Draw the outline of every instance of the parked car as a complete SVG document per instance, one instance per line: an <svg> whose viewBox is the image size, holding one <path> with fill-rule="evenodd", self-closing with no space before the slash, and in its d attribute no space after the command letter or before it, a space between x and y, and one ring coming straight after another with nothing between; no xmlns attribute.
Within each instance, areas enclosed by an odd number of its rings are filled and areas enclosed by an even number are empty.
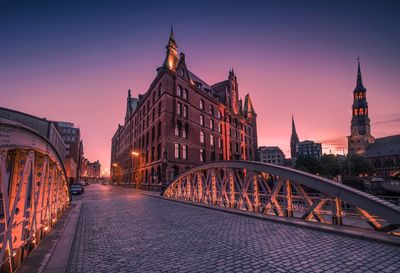
<svg viewBox="0 0 400 273"><path fill-rule="evenodd" d="M81 186L82 188L82 193L84 193L84 187L85 185L83 181L78 181L80 182L76 182L74 185L76 184Z"/></svg>
<svg viewBox="0 0 400 273"><path fill-rule="evenodd" d="M70 192L71 190L71 194L75 195L78 194L76 195L81 195L84 191L84 189L82 185L77 183L78 184L73 184L71 187Z"/></svg>

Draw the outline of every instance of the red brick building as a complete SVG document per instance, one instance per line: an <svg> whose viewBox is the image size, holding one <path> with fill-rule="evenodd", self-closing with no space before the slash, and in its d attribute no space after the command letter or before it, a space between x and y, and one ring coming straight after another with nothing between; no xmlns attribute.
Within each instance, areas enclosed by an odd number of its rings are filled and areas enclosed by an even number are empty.
<svg viewBox="0 0 400 273"><path fill-rule="evenodd" d="M134 99L128 90L127 107L124 126L119 125L112 139L111 164L111 179L116 182L128 183L140 188L155 190L160 190L170 182L175 176L189 168L208 161L219 160L257 160L257 136L256 115L249 95L245 96L244 104L239 97L238 82L234 71L230 69L228 79L210 86L189 70L186 65L184 53L178 54L178 48L171 29L165 60L162 66L157 69L157 75L144 95L140 95Z"/></svg>

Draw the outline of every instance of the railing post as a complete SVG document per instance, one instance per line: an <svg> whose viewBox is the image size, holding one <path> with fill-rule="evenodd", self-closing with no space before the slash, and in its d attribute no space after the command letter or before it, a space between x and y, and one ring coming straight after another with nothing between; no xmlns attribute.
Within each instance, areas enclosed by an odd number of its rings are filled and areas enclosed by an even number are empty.
<svg viewBox="0 0 400 273"><path fill-rule="evenodd" d="M252 172L253 178L253 185L254 203L254 210L257 212L259 212L260 202L259 193L258 176L257 174L253 173Z"/></svg>
<svg viewBox="0 0 400 273"><path fill-rule="evenodd" d="M233 174L231 170L229 170L228 173L229 177L230 189L230 207L233 208L236 206L235 197L235 193L234 178Z"/></svg>
<svg viewBox="0 0 400 273"><path fill-rule="evenodd" d="M340 199L336 197L334 200L334 209L332 219L332 224L337 225L341 225L343 224L342 217L342 212L341 203Z"/></svg>
<svg viewBox="0 0 400 273"><path fill-rule="evenodd" d="M291 184L289 180L288 179L285 181L285 185L286 201L286 213L287 217L293 217L293 206L292 193Z"/></svg>

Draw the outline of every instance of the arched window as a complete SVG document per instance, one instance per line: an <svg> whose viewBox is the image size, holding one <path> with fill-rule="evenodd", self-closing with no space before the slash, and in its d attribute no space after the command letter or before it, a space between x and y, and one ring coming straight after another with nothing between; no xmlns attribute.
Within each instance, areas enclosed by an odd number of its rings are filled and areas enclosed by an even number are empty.
<svg viewBox="0 0 400 273"><path fill-rule="evenodd" d="M358 97L360 101L363 97L363 93L361 91L358 96Z"/></svg>
<svg viewBox="0 0 400 273"><path fill-rule="evenodd" d="M368 108L366 108L365 111L365 115L368 115Z"/></svg>
<svg viewBox="0 0 400 273"><path fill-rule="evenodd" d="M354 109L354 115L357 116L358 114L358 109Z"/></svg>
<svg viewBox="0 0 400 273"><path fill-rule="evenodd" d="M363 108L360 108L359 111L359 115L364 115L364 111Z"/></svg>
<svg viewBox="0 0 400 273"><path fill-rule="evenodd" d="M176 95L179 97L183 96L182 95L182 87L181 86L177 86Z"/></svg>
<svg viewBox="0 0 400 273"><path fill-rule="evenodd" d="M200 143L204 144L204 132L202 131L200 131Z"/></svg>
<svg viewBox="0 0 400 273"><path fill-rule="evenodd" d="M355 100L358 99L358 94L356 93L355 92L354 97Z"/></svg>
<svg viewBox="0 0 400 273"><path fill-rule="evenodd" d="M209 111L210 115L214 115L214 108L211 104L209 107Z"/></svg>
<svg viewBox="0 0 400 273"><path fill-rule="evenodd" d="M188 99L188 91L189 90L185 89L183 91L183 99L186 100Z"/></svg>

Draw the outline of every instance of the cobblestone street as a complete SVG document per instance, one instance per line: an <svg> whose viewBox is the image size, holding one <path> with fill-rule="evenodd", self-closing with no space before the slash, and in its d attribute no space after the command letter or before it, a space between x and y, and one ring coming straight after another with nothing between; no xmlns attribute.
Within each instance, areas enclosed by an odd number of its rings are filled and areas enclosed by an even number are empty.
<svg viewBox="0 0 400 273"><path fill-rule="evenodd" d="M85 188L85 194L76 198L84 202L70 259L69 272L121 272L295 272L400 272L400 248L393 246L281 224L168 201L141 194L135 190L110 186L93 184Z"/></svg>

